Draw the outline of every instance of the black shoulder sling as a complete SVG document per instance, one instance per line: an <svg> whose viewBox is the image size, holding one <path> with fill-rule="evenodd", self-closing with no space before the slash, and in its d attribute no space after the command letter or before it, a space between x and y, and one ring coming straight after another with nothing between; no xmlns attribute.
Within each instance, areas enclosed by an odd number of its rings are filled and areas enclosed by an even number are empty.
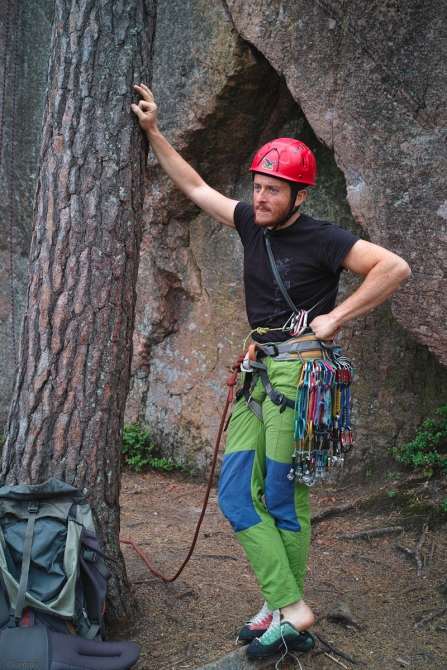
<svg viewBox="0 0 447 670"><path fill-rule="evenodd" d="M297 309L286 290L279 274L278 269L273 254L269 238L270 232L268 228L264 228L264 236L267 253L274 277L282 294L288 305L292 311L292 315L284 325L283 330L290 330L293 337L300 335L307 328L307 318L311 311L312 311L325 300L330 297L338 291L338 285L308 310Z"/></svg>

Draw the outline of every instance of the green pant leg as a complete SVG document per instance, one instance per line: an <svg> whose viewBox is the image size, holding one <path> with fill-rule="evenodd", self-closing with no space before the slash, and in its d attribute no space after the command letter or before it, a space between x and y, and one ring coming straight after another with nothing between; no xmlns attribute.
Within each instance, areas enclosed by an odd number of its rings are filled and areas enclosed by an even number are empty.
<svg viewBox="0 0 447 670"><path fill-rule="evenodd" d="M289 560L274 518L266 509L262 498L264 494L265 464L265 432L263 423L252 412L241 398L233 412L219 484L219 502L222 512L229 520L257 576L261 590L270 607L275 608L278 598L289 603L299 599L295 578L289 567ZM260 402L265 399L265 392L261 382L257 382L252 398Z"/></svg>
<svg viewBox="0 0 447 670"><path fill-rule="evenodd" d="M275 519L296 585L297 593L295 600L301 599L306 575L306 567L311 535L310 519L309 488L302 484L287 481L291 466L293 445L294 411L288 407L280 414L277 407L267 398L263 405L264 425L266 436L266 464L265 495L267 507ZM276 362L271 359L266 360L270 381L274 389L283 393L289 398L294 399L302 368L301 362L297 361ZM282 602L279 606L290 604Z"/></svg>
<svg viewBox="0 0 447 670"><path fill-rule="evenodd" d="M276 517L267 511L261 498L263 493L266 474L265 437L267 432L275 450L291 461L291 443L290 414L293 428L293 410L280 414L279 409L267 398L262 406L268 412L271 404L267 431L254 414L240 400L232 418L219 488L219 501L223 512L231 522L259 580L261 589L270 607L275 608L282 607L301 598L305 574L307 553L309 544L310 512L307 513L308 523L305 522L305 511L308 506L308 492L306 487L287 481L274 482L274 488L278 490L273 502L283 504L281 498L285 491L287 500L286 509L278 511L273 505ZM283 373L273 375L287 390L288 397L294 397L301 364L297 361L280 363ZM266 396L259 381L252 396L261 403ZM291 515L296 526L291 532L287 530ZM302 535L297 519L296 507L302 523ZM280 528L286 515L286 529ZM289 388L291 382L295 384L293 393ZM250 467L252 476L249 482Z"/></svg>

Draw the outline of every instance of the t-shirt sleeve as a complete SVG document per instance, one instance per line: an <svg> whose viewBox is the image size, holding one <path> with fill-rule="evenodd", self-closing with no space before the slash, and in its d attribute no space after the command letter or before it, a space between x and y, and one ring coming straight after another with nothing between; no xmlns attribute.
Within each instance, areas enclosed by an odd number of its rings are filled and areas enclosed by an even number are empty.
<svg viewBox="0 0 447 670"><path fill-rule="evenodd" d="M318 239L318 256L321 263L335 273L339 268L341 263L355 244L359 239L356 235L331 223L323 221L320 228Z"/></svg>
<svg viewBox="0 0 447 670"><path fill-rule="evenodd" d="M245 202L241 201L237 203L234 212L234 222L238 233L243 243L244 243L245 234L247 230L247 227L253 218L253 209L251 205Z"/></svg>

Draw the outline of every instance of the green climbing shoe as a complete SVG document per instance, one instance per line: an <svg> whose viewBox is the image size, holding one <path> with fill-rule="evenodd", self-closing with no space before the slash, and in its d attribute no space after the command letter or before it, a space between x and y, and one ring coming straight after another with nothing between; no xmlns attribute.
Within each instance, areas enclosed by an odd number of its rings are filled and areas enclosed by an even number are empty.
<svg viewBox="0 0 447 670"><path fill-rule="evenodd" d="M311 634L307 631L299 633L295 629L289 622L280 623L277 617L274 617L272 622L267 631L259 638L254 639L248 646L246 652L249 657L266 657L274 654L283 648L290 651L306 652L312 650L316 644Z"/></svg>

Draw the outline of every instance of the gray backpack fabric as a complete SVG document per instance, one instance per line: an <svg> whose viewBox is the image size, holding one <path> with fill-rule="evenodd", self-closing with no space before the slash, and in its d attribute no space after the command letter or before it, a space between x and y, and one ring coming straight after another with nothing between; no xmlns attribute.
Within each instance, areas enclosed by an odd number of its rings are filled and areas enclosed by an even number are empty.
<svg viewBox="0 0 447 670"><path fill-rule="evenodd" d="M0 488L0 631L0 670L4 667L31 667L52 670L81 668L85 670L123 670L131 667L139 657L138 647L132 643L101 642L103 629L103 613L107 589L107 581L111 574L104 561L108 557L102 553L96 536L91 510L83 494L72 486L53 478L40 485L22 485ZM16 657L11 657L12 649L16 649ZM67 664L62 660L67 655ZM28 635L29 641L23 642ZM29 658L30 653L36 660Z"/></svg>

